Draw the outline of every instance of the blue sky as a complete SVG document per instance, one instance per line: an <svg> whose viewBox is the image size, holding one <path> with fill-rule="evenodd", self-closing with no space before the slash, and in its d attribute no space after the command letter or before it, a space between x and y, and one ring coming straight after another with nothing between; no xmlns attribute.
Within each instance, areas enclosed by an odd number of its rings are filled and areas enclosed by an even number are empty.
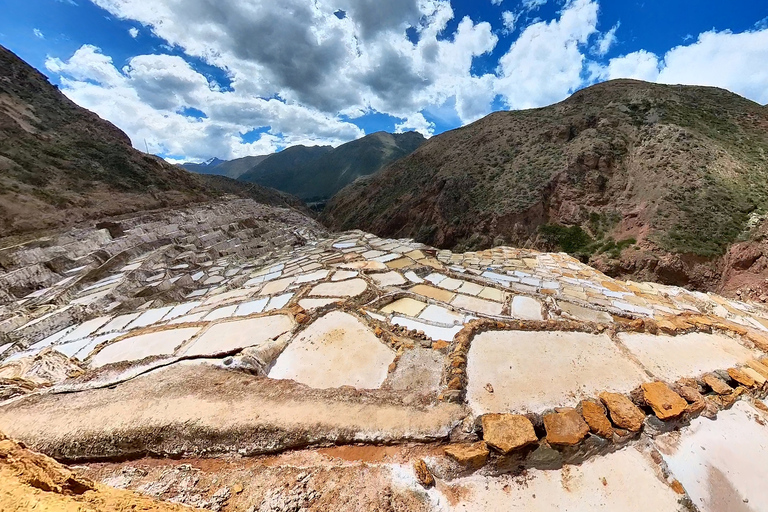
<svg viewBox="0 0 768 512"><path fill-rule="evenodd" d="M339 144L375 131L417 130L429 136L467 124L494 110L529 108L558 102L576 90L602 80L626 77L668 83L722 86L765 105L768 96L768 1L552 0L240 0L3 0L3 15L0 19L0 43L46 74L72 99L126 130L137 148L147 143L151 151L173 160L200 160L212 157L228 158L272 152L293 144Z"/></svg>

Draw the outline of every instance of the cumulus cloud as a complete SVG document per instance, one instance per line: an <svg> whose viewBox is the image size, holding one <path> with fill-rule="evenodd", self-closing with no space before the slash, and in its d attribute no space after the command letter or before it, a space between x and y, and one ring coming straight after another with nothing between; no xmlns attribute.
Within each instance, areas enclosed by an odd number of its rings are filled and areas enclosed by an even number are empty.
<svg viewBox="0 0 768 512"><path fill-rule="evenodd" d="M610 29L610 30L603 34L597 39L596 43L593 48L593 53L601 57L606 55L610 51L611 47L615 44L616 40L616 32L620 26L620 22L619 22Z"/></svg>
<svg viewBox="0 0 768 512"><path fill-rule="evenodd" d="M538 107L561 100L583 83L582 76L585 60L583 47L596 31L598 6L597 1L583 0L572 0L563 8L559 19L534 23L525 28L506 54L501 57L497 72L499 76L495 83L496 90L503 98L508 107L515 109Z"/></svg>
<svg viewBox="0 0 768 512"><path fill-rule="evenodd" d="M514 31L517 21L521 13L514 13L510 11L502 11L502 16L503 32L508 35Z"/></svg>
<svg viewBox="0 0 768 512"><path fill-rule="evenodd" d="M285 103L276 99L251 98L232 91L222 91L180 57L167 55L143 55L132 58L120 71L115 67L111 59L94 46L84 45L67 62L50 57L45 64L49 70L62 75L62 87L66 94L78 103L97 112L125 130L136 145L146 139L154 152L191 158L206 158L213 154L228 158L273 152L283 146L297 144L338 144L359 137L364 133L356 126L315 110ZM271 126L271 131L261 134L257 141L244 143L241 136L256 128ZM204 113L204 118L183 115L189 107Z"/></svg>
<svg viewBox="0 0 768 512"><path fill-rule="evenodd" d="M302 0L234 2L159 0L149 3L139 0L91 0L117 18L139 22L170 47L221 69L228 77L231 86L224 92L190 66L184 58L167 55L141 55L134 57L121 69L95 47L85 45L68 59L49 59L47 69L61 75L64 93L116 123L141 145L148 129L152 140L180 139L162 144L172 154L208 152L206 156L232 157L250 149L238 135L269 126L269 136L259 139L278 147L297 140L321 143L337 143L364 135L360 129L340 116L357 117L369 112L381 112L403 120L397 127L410 127L429 136L435 127L422 113L431 106L454 104L459 118L466 123L490 112L495 95L492 75L477 76L471 72L474 58L492 52L499 40L489 23L463 18L451 35L444 33L454 13L449 0ZM140 128L126 102L140 103L153 122ZM195 108L207 114L204 118L184 116L185 108ZM120 94L121 110L106 103L110 94ZM415 44L406 35L406 29L414 30L418 36ZM212 137L209 143L202 142L202 135ZM104 95L96 89L115 89ZM189 137L177 137L178 129Z"/></svg>
<svg viewBox="0 0 768 512"><path fill-rule="evenodd" d="M136 38L137 38L139 34L139 30L137 28L133 27L131 27L128 31L130 36L135 39Z"/></svg>
<svg viewBox="0 0 768 512"><path fill-rule="evenodd" d="M154 151L170 157L205 159L213 156L228 158L268 152L293 144L339 144L365 134L351 121L371 112L391 115L398 131L416 130L428 136L436 131L435 120L444 123L470 123L500 104L513 109L536 107L560 101L576 90L595 81L623 77L655 81L719 85L766 103L768 90L766 30L759 26L746 33L708 32L662 56L640 49L606 61L605 56L615 46L619 22L605 32L598 31L599 0L563 0L554 20L530 20L529 14L546 4L548 0L525 0L501 15L502 30L483 20L465 17L457 21L450 0L251 0L247 2L198 0L91 0L115 17L138 24L128 31L134 38L145 29L164 42L159 47L174 55L137 55L117 65L97 48L86 44L67 58L49 58L45 66L58 75L65 94L120 126L142 148L145 137ZM199 59L227 76L228 86L223 89L189 63ZM499 56L488 71L477 73L475 62L490 55ZM504 37L504 48L499 48L499 33Z"/></svg>
<svg viewBox="0 0 768 512"><path fill-rule="evenodd" d="M670 50L662 57L643 50L612 59L604 66L597 66L594 70L597 79L634 78L663 83L714 86L725 88L763 104L768 103L768 69L765 65L768 60L768 28L761 30L757 30L740 33L710 31L702 33L694 43L678 46Z"/></svg>

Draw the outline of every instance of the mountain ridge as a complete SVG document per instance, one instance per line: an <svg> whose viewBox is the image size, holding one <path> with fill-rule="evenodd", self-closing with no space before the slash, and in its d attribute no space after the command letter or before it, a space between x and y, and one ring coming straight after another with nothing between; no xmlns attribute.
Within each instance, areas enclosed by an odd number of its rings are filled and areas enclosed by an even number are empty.
<svg viewBox="0 0 768 512"><path fill-rule="evenodd" d="M326 200L354 180L377 172L387 164L409 154L421 145L427 139L415 132L396 134L379 131L334 148L329 146L293 146L271 156L237 179L285 191L305 200Z"/></svg>
<svg viewBox="0 0 768 512"><path fill-rule="evenodd" d="M299 201L285 194L254 185L246 185L227 178L212 178L192 174L153 155L145 154L134 149L128 136L114 125L71 101L41 73L4 47L0 46L0 237L51 228L58 228L106 216L206 201L227 194L235 194L278 205L303 208Z"/></svg>
<svg viewBox="0 0 768 512"><path fill-rule="evenodd" d="M765 205L768 198L768 108L724 90L710 87L661 85L632 80L616 80L580 90L560 103L537 109L495 113L461 128L434 137L412 154L338 192L323 213L323 220L334 229L360 228L384 236L415 238L422 243L459 250L480 249L502 244L570 252L613 275L642 278L706 289L729 287L721 279L728 273L720 264L732 246L759 239L766 230Z"/></svg>

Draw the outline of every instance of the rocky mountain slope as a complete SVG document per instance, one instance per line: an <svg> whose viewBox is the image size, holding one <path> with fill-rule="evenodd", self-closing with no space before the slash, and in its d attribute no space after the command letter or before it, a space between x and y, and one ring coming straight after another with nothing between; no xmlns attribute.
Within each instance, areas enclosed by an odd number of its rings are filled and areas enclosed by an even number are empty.
<svg viewBox="0 0 768 512"><path fill-rule="evenodd" d="M207 162L199 163L187 163L180 165L187 170L200 174L208 174L225 176L234 179L236 179L259 164L272 155L260 155L256 156L249 156L227 161L215 158Z"/></svg>
<svg viewBox="0 0 768 512"><path fill-rule="evenodd" d="M656 85L632 80L617 80L589 87L556 105L524 111L494 113L468 126L434 137L418 150L376 175L352 184L333 198L323 216L331 228L363 228L384 236L408 236L443 248L478 249L504 244L570 252L614 276L634 277L709 290L735 291L738 287L762 297L768 263L768 247L761 243L768 230L765 220L768 195L768 109L725 90L706 87Z"/></svg>
<svg viewBox="0 0 768 512"><path fill-rule="evenodd" d="M245 186L228 178L199 176L191 174L154 156L142 153L132 148L129 138L115 126L69 100L41 74L4 47L0 47L0 237L48 228L54 228L101 217L208 200L226 193L233 193L268 203L298 206L300 202L284 194L254 185Z"/></svg>
<svg viewBox="0 0 768 512"><path fill-rule="evenodd" d="M268 158L248 172L242 175L239 179L284 191L309 201L324 201L358 178L375 173L387 165L411 153L425 142L424 137L416 132L393 134L382 132L377 132L335 148L328 147L310 147L298 146L289 148Z"/></svg>

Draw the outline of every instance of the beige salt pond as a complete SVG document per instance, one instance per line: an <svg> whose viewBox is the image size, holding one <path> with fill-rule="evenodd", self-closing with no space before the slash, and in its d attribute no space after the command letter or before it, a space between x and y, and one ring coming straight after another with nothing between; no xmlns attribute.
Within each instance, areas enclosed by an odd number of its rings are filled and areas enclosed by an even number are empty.
<svg viewBox="0 0 768 512"><path fill-rule="evenodd" d="M227 353L238 349L261 344L291 330L294 324L292 319L286 315L273 315L263 317L220 323L212 326L187 348L184 355L189 356L215 355Z"/></svg>
<svg viewBox="0 0 768 512"><path fill-rule="evenodd" d="M503 412L539 412L549 407L575 405L582 399L595 396L599 391L628 392L649 379L640 368L623 355L608 336L574 332L491 331L482 333L473 339L468 356L467 369L468 380L467 399L475 414ZM485 388L488 383L494 388L492 393Z"/></svg>
<svg viewBox="0 0 768 512"><path fill-rule="evenodd" d="M637 333L619 333L619 339L654 376L662 380L673 381L681 377L696 377L703 373L719 369L723 369L748 361L753 354L733 339L720 334L693 333L676 336L659 336Z"/></svg>
<svg viewBox="0 0 768 512"><path fill-rule="evenodd" d="M365 280L358 278L344 281L323 283L319 284L312 289L309 295L314 296L347 297L353 297L362 294L367 288L367 284Z"/></svg>
<svg viewBox="0 0 768 512"><path fill-rule="evenodd" d="M282 379L291 379L315 388L332 388L347 385L362 389L370 389L379 388L387 376L388 367L396 354L379 340L369 328L353 316L342 312L334 311L315 321L294 339L277 359L269 374L269 378Z"/></svg>
<svg viewBox="0 0 768 512"><path fill-rule="evenodd" d="M90 363L93 368L116 362L139 360L151 356L169 355L173 354L176 348L199 332L200 328L182 328L159 331L127 338L107 346L93 356Z"/></svg>

